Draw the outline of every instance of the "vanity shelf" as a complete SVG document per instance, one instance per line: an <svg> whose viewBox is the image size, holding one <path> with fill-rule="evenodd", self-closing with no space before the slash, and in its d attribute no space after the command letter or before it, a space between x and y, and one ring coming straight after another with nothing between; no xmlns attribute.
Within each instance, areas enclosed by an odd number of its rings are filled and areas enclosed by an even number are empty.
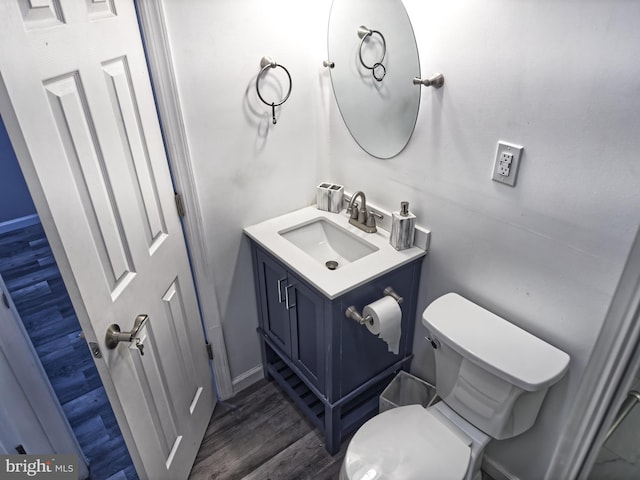
<svg viewBox="0 0 640 480"><path fill-rule="evenodd" d="M255 284L259 317L259 329L265 378L276 381L314 425L324 433L326 450L332 455L337 453L344 438L377 413L379 396L398 370L408 370L411 361L417 297L422 256L332 299L324 295L285 264L273 256L255 242L251 241ZM379 299L386 286L392 286L404 299L402 306L402 332L398 355L389 352L386 343L369 332L366 327L346 318L344 312L350 304L360 308Z"/></svg>

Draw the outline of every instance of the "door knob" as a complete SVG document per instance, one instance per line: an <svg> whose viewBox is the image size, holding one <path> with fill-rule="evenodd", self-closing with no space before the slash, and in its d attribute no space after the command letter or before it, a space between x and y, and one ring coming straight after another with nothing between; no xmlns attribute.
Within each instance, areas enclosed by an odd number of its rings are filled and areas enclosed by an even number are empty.
<svg viewBox="0 0 640 480"><path fill-rule="evenodd" d="M136 347L139 349L141 355L145 355L143 351L144 347L138 335L141 329L146 323L149 318L147 314L141 314L136 317L132 330L128 332L122 332L118 324L111 324L107 329L105 340L105 343L108 349L115 349L120 342L134 342Z"/></svg>

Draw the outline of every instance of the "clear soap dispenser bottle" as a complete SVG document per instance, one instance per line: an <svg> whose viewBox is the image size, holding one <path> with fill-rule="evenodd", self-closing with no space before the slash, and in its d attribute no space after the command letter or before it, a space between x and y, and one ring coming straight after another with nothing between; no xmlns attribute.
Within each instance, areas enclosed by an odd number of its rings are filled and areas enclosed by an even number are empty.
<svg viewBox="0 0 640 480"><path fill-rule="evenodd" d="M389 243L397 250L402 250L412 247L414 242L415 222L415 215L409 212L409 202L403 201L399 212L392 212L392 225Z"/></svg>

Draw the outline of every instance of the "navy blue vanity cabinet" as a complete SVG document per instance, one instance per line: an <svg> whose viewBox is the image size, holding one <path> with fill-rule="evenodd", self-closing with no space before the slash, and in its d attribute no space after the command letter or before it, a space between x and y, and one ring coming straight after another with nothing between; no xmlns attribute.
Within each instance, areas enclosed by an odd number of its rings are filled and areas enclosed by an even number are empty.
<svg viewBox="0 0 640 480"><path fill-rule="evenodd" d="M285 302L284 289L287 285L287 271L284 267L269 256L259 252L257 263L259 270L256 274L256 280L259 284L259 294L260 310L264 313L260 325L264 332L286 355L291 356L291 335L289 313Z"/></svg>
<svg viewBox="0 0 640 480"><path fill-rule="evenodd" d="M252 241L252 250L255 282L259 311L259 328L265 377L276 381L313 423L324 433L326 450L332 454L337 453L344 438L378 412L378 397L399 369L408 369L411 358L416 315L416 305L422 257L417 259L336 298L329 299L278 260ZM360 313L364 306L382 298L384 289L390 285L402 298L402 333L398 355L389 352L386 343L369 332L366 327L346 318L344 313L348 306L355 305Z"/></svg>
<svg viewBox="0 0 640 480"><path fill-rule="evenodd" d="M296 366L314 386L321 388L324 380L324 351L318 339L324 335L323 323L324 307L323 298L303 281L290 272L279 262L262 250L258 250L256 264L259 270L255 276L258 284L260 312L260 326L262 333L268 337L270 342Z"/></svg>

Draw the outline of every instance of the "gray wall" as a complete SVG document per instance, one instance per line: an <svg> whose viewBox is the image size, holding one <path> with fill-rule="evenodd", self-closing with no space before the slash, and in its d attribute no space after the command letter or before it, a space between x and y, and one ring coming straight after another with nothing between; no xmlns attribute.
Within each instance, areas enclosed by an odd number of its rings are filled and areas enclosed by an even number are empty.
<svg viewBox="0 0 640 480"><path fill-rule="evenodd" d="M416 34L424 77L439 70L447 77L443 90L424 89L417 127L408 148L391 160L378 160L362 152L350 137L335 105L327 71L320 64L326 57L326 29L331 1L247 0L192 1L192 9L177 0L164 0L188 137L199 183L198 192L209 238L209 259L214 269L232 375L236 380L255 370L260 362L255 305L249 251L240 231L244 226L312 203L318 181L343 183L349 191L363 189L371 202L390 210L409 199L420 224L433 230L431 250L423 266L419 311L444 292L457 291L571 354L570 374L552 389L537 425L516 439L492 443L487 452L511 472L523 479L543 478L561 426L592 349L640 218L640 165L636 159L640 146L640 33L640 3L621 0L540 2L535 0L479 2L458 0L443 3L404 0ZM262 55L270 55L289 68L295 85L291 96L279 112L278 125L271 125L268 111L255 97L255 78ZM517 187L512 189L489 180L498 139L525 146ZM433 381L433 353L422 340L425 332L417 317L414 372Z"/></svg>

